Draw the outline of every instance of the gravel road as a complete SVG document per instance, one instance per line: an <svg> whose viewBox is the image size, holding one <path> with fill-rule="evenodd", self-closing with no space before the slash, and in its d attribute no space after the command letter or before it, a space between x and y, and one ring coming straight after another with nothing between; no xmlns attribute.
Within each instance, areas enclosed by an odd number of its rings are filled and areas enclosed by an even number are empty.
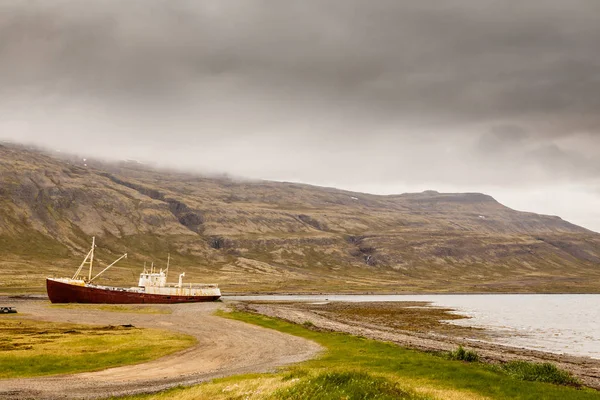
<svg viewBox="0 0 600 400"><path fill-rule="evenodd" d="M110 325L131 324L135 326L167 329L191 335L198 339L198 345L180 352L146 363L108 369L103 371L46 377L0 380L0 399L34 399L38 400L55 399L93 399L131 394L153 392L180 385L191 385L218 377L244 373L270 371L280 366L298 362L314 357L322 349L316 343L300 338L236 321L212 315L214 311L225 306L218 303L205 303L170 305L160 305L172 309L172 314L149 314L127 313L94 310L50 308L47 301L33 300L11 300L11 304L29 319L65 322Z"/></svg>

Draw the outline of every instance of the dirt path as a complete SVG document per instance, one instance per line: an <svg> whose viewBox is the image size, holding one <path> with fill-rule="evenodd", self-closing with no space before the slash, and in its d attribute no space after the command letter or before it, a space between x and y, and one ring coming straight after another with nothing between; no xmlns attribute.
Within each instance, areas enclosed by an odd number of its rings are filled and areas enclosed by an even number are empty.
<svg viewBox="0 0 600 400"><path fill-rule="evenodd" d="M596 359L544 352L502 345L461 337L444 336L437 334L428 334L397 330L382 326L366 323L357 319L350 321L346 319L337 318L333 313L325 315L305 309L302 304L274 305L240 303L236 307L265 315L283 319L300 324L310 321L317 328L331 331L344 332L377 340L393 342L402 346L427 351L447 351L454 350L459 345L474 349L484 361L495 363L516 360L525 360L535 362L551 362L579 377L585 385L600 390L600 360Z"/></svg>
<svg viewBox="0 0 600 400"><path fill-rule="evenodd" d="M20 300L11 302L26 318L52 321L109 325L131 324L137 327L163 328L188 334L198 338L198 345L178 353L147 363L108 369L103 371L48 377L0 380L0 399L88 399L158 391L170 387L193 384L222 376L253 372L262 372L272 370L278 366L299 362L313 357L322 349L317 344L300 338L247 324L211 315L216 309L223 306L218 303L203 303L160 306L171 308L173 314L140 314L90 310L50 308L47 302L36 300Z"/></svg>

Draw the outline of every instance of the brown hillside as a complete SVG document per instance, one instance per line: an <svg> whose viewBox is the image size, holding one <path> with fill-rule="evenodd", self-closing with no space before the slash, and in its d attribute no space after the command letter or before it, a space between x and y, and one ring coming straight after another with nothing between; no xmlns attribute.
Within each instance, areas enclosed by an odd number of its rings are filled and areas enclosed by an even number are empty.
<svg viewBox="0 0 600 400"><path fill-rule="evenodd" d="M107 273L103 283L131 285L144 262L154 262L163 267L167 252L172 253L174 273L184 270L191 281L218 281L225 292L254 291L414 292L418 291L451 292L493 291L600 292L600 235L569 223L557 217L520 212L505 207L487 195L476 193L448 194L431 191L390 196L380 196L291 183L243 181L156 170L134 163L111 164L74 158L61 158L36 150L4 145L0 147L0 292L42 291L45 275L72 275L93 236L97 237L100 266L127 251L131 257Z"/></svg>

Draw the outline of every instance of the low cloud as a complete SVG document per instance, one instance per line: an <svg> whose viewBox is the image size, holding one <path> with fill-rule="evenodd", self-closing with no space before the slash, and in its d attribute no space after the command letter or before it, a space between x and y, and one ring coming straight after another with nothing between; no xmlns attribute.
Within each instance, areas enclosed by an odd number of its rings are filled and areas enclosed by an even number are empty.
<svg viewBox="0 0 600 400"><path fill-rule="evenodd" d="M87 2L81 0L31 1L7 0L0 7L0 138L42 144L50 147L111 158L134 158L159 164L204 171L219 171L250 177L301 181L339 186L386 187L389 192L404 188L451 186L457 190L493 187L520 190L570 184L597 188L600 169L600 80L597 75L600 68L600 4L595 0L517 0L379 1L346 0L289 2L247 1L136 0Z"/></svg>

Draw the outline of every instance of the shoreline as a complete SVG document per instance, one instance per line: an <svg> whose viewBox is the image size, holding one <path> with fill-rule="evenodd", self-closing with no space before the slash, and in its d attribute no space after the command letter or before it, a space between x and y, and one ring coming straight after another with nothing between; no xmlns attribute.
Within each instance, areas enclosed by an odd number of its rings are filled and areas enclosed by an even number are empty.
<svg viewBox="0 0 600 400"><path fill-rule="evenodd" d="M434 296L449 295L465 296L472 295L596 295L600 294L600 290L596 292L554 292L550 291L546 292L520 292L516 291L496 292L491 292L487 291L483 292L461 292L413 291L407 292L381 291L364 291L342 292L332 292L310 291L290 292L286 291L282 292L273 291L255 292L222 292L221 298L226 297L276 296L372 296L409 296L430 295ZM29 292L15 293L5 292L0 294L0 300L4 298L11 299L48 299L47 295L43 293Z"/></svg>
<svg viewBox="0 0 600 400"><path fill-rule="evenodd" d="M539 363L550 362L578 377L584 385L600 391L600 359L548 352L494 343L480 339L391 329L384 326L364 322L357 319L350 321L334 317L330 314L318 313L296 306L292 303L281 304L249 303L232 301L230 305L241 310L260 314L285 320L300 325L312 325L315 329L352 334L380 341L392 342L400 346L427 352L453 351L459 346L471 349L477 352L483 362L495 364L519 360Z"/></svg>
<svg viewBox="0 0 600 400"><path fill-rule="evenodd" d="M421 296L430 296L454 295L458 296L479 295L567 295L598 295L600 292L513 292L374 292L371 291L367 292L334 293L320 292L241 292L225 293L220 297L243 297L266 296Z"/></svg>

